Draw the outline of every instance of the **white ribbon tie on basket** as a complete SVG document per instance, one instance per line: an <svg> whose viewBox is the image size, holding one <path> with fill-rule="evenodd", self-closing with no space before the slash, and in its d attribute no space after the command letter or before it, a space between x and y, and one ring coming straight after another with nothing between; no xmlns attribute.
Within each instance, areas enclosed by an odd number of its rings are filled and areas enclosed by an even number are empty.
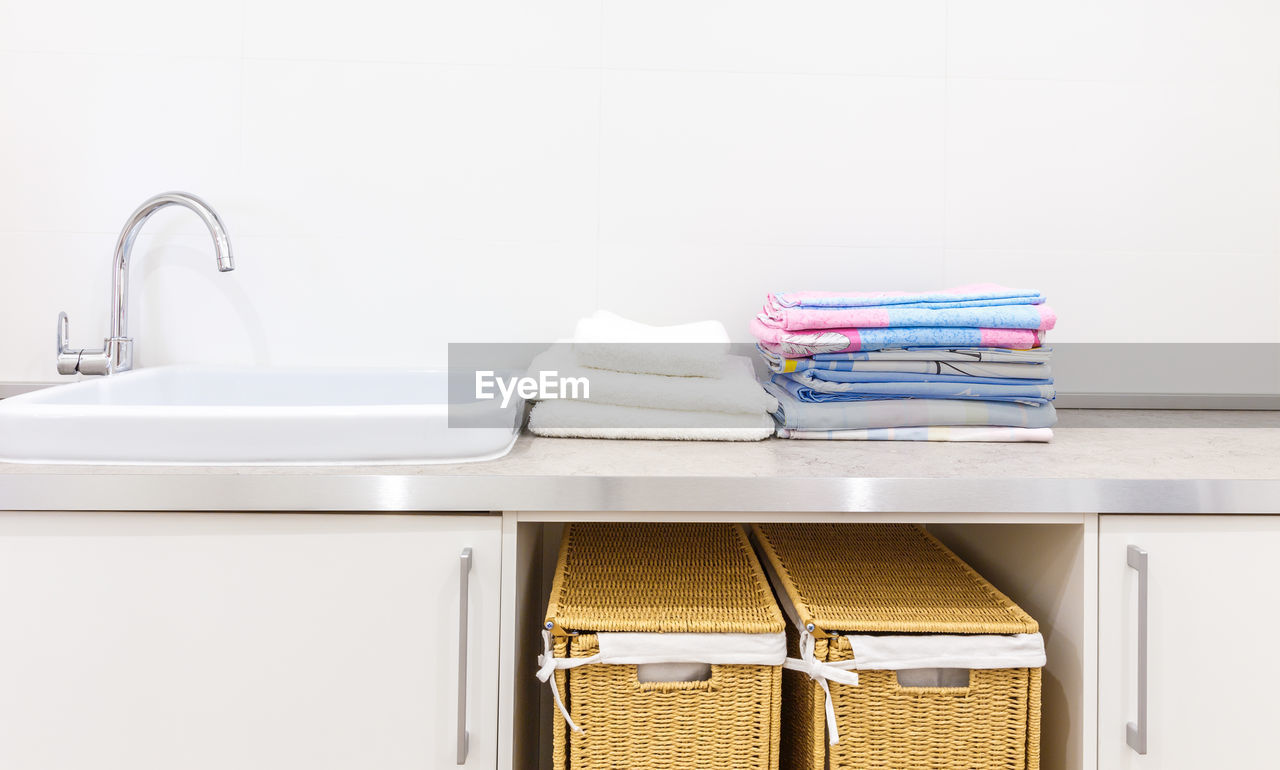
<svg viewBox="0 0 1280 770"><path fill-rule="evenodd" d="M577 733L584 732L571 718L554 679L555 671L593 664L636 665L671 663L702 663L712 665L744 665L781 666L787 658L785 633L761 634L735 633L679 633L601 632L596 634L599 650L595 655L582 658L556 658L553 654L550 631L542 630L544 650L538 658L537 679L550 684L555 703L570 728Z"/></svg>
<svg viewBox="0 0 1280 770"><path fill-rule="evenodd" d="M783 664L783 668L805 673L820 685L824 692L824 701L827 726L831 745L835 745L839 739L837 724L828 680L855 686L859 684L858 674L850 669L854 668L857 662L853 660L830 663L817 660L814 654L815 646L815 638L807 631L801 628L799 642L801 659L787 658Z"/></svg>
<svg viewBox="0 0 1280 770"><path fill-rule="evenodd" d="M582 733L582 729L572 720L567 709L562 700L559 690L553 677L554 672L558 669L566 669L597 662L602 657L600 653L586 658L555 658L552 651L550 631L543 630L542 635L544 646L544 653L538 656L539 668L536 675L539 680L550 684L554 702L562 714L568 726L575 732Z"/></svg>
<svg viewBox="0 0 1280 770"><path fill-rule="evenodd" d="M788 594L782 590L777 590L777 597L780 608L799 632L799 645L800 659L787 657L783 664L783 668L805 673L824 690L824 704L829 741L832 746L838 742L839 736L836 718L828 680L857 687L859 683L858 674L852 669L858 665L855 660L828 662L817 660L815 653L815 639L808 629L813 627L802 622L795 607ZM771 560L765 559L762 564L770 583L776 587L781 585Z"/></svg>

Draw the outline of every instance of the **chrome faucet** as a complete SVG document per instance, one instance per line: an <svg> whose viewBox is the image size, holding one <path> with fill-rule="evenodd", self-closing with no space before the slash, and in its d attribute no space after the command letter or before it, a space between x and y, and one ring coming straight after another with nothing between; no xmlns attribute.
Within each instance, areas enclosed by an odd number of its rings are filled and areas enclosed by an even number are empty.
<svg viewBox="0 0 1280 770"><path fill-rule="evenodd" d="M106 375L132 369L133 343L127 332L128 296L128 279L131 250L138 233L155 212L170 205L179 205L191 210L202 219L214 241L218 271L223 272L234 270L234 259L224 225L216 212L197 196L182 192L167 192L150 198L135 210L126 223L117 241L113 260L110 331L101 350L69 349L69 323L65 312L59 313L57 336L57 371L62 374Z"/></svg>

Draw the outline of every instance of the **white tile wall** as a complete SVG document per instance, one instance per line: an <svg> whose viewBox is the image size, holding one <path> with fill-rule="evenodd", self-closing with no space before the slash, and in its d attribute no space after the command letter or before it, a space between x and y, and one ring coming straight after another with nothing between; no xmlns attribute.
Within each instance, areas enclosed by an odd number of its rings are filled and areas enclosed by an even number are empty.
<svg viewBox="0 0 1280 770"><path fill-rule="evenodd" d="M948 85L948 246L956 248L1075 249L1161 251L1276 252L1275 208L1280 192L1280 88L1271 81L1179 82L1118 82L961 79Z"/></svg>
<svg viewBox="0 0 1280 770"><path fill-rule="evenodd" d="M599 95L599 73L581 70L504 68L485 66L248 60L244 67L242 143L246 188L255 191L254 206L237 219L237 227L254 234L299 235L400 233L410 249L416 240L445 237L483 242L526 242L589 241L595 237Z"/></svg>
<svg viewBox="0 0 1280 770"><path fill-rule="evenodd" d="M943 217L943 81L938 79L624 71L605 73L601 145L600 233L602 240L676 245L689 243L856 246L941 246Z"/></svg>
<svg viewBox="0 0 1280 770"><path fill-rule="evenodd" d="M1044 0L965 0L948 4L947 73L950 77L1119 81L1137 79L1236 79L1275 80L1280 74L1280 48L1273 43L1280 32L1280 9L1270 0L1088 0L1063 3Z"/></svg>
<svg viewBox="0 0 1280 770"><path fill-rule="evenodd" d="M386 0L252 0L247 3L243 35L245 55L256 58L325 61L362 61L591 67L601 63L601 0L558 0L546 3L523 0L468 0L461 2Z"/></svg>
<svg viewBox="0 0 1280 770"><path fill-rule="evenodd" d="M949 249L946 256L946 283L959 284L975 274L1002 273L1014 286L1053 286L1051 302L1060 320L1048 340L1081 343L1277 343L1277 289L1280 285L1280 261L1273 252L1241 253L1172 252L1089 250L1035 250ZM1146 391L1177 392L1180 381L1153 382ZM1143 349L1142 354L1156 354L1156 349ZM1274 381L1280 386L1280 370Z"/></svg>
<svg viewBox="0 0 1280 770"><path fill-rule="evenodd" d="M110 54L131 56L238 57L242 51L244 36L244 12L249 0L220 0L215 4L203 4L181 0L115 0L111 2L93 2L89 0L44 0L37 2L22 0L4 0L0 5L0 51L87 54Z"/></svg>
<svg viewBox="0 0 1280 770"><path fill-rule="evenodd" d="M603 63L611 68L770 73L801 73L939 77L944 75L946 22L945 0L795 0L784 4L769 0L648 0L644 2L604 2L603 33Z"/></svg>
<svg viewBox="0 0 1280 770"><path fill-rule="evenodd" d="M240 261L236 273L217 275L199 222L181 212L159 214L136 248L133 321L140 365L193 360L267 364L432 362L450 340L545 339L565 334L580 314L602 306L658 323L718 317L740 336L766 290L799 287L922 288L983 279L1033 285L1047 292L1061 315L1058 341L1280 341L1280 45L1280 5L1270 0L1082 0L1073 4L1034 0L804 0L781 4L759 0L572 0L537 4L521 0L252 0L205 4L152 0L0 0L0 324L6 338L0 381L54 379L51 342L56 311L70 311L75 345L93 345L105 333L110 251L122 220L148 194L178 187L209 198L228 222Z"/></svg>
<svg viewBox="0 0 1280 770"><path fill-rule="evenodd" d="M765 293L788 287L826 286L832 275L844 276L852 283L923 290L936 287L947 271L943 248L904 248L724 243L685 244L601 242L599 305L629 316L650 319L652 323L675 324L689 319L691 307L698 308L703 317L721 318L740 338L747 339L742 328L759 309Z"/></svg>
<svg viewBox="0 0 1280 770"><path fill-rule="evenodd" d="M0 229L7 231L102 232L118 229L135 206L151 194L172 188L188 189L214 201L232 199L238 187L241 111L239 59L89 54L0 52L0 180ZM195 233L202 227L196 219L178 225Z"/></svg>
<svg viewBox="0 0 1280 770"><path fill-rule="evenodd" d="M948 4L947 74L954 78L990 78L1112 81L1140 75L1145 59L1142 47L1145 25L1143 0L1075 0L1066 3L1043 0L967 0Z"/></svg>

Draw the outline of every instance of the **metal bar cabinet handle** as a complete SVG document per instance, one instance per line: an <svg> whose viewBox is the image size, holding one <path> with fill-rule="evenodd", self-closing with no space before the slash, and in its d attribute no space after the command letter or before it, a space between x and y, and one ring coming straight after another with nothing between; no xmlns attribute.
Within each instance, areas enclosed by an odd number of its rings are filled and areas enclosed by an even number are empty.
<svg viewBox="0 0 1280 770"><path fill-rule="evenodd" d="M1127 565L1138 572L1138 611L1137 642L1138 646L1137 669L1137 721L1127 723L1126 730L1127 743L1138 755L1146 755L1148 738L1148 599L1149 579L1147 551L1135 545L1129 545L1127 551Z"/></svg>
<svg viewBox="0 0 1280 770"><path fill-rule="evenodd" d="M469 606L469 574L471 570L473 558L473 551L471 547L465 547L460 554L459 637L458 667L457 718L457 746L456 765L462 765L466 763L468 751L467 711L467 681Z"/></svg>

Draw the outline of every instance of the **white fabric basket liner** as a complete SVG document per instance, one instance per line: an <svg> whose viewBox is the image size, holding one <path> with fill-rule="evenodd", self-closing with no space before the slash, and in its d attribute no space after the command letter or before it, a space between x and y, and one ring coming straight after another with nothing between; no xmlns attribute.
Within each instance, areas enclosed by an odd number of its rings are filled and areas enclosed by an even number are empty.
<svg viewBox="0 0 1280 770"><path fill-rule="evenodd" d="M654 633L632 632L600 632L596 634L599 647L598 654L589 659L595 663L636 665L658 663L703 663L717 665L752 665L781 666L786 657L786 641L784 632L769 634L724 633Z"/></svg>
<svg viewBox="0 0 1280 770"><path fill-rule="evenodd" d="M854 670L896 670L926 668L1000 669L1015 668L1042 668L1047 661L1042 635L1038 633L1007 635L953 635L945 634L901 635L843 635L850 645L854 655L850 668Z"/></svg>
<svg viewBox="0 0 1280 770"><path fill-rule="evenodd" d="M779 666L803 672L821 684L826 694L829 733L833 744L839 741L827 680L854 686L858 684L857 670L964 669L1040 668L1046 664L1046 657L1042 634L984 635L934 634L908 635L845 635L855 659L830 663L818 661L813 656L814 637L801 629L801 658L787 658L785 634L597 632L598 653L584 658L555 658L552 653L550 632L543 630L544 652L538 659L538 678L551 686L555 701L571 730L582 732L570 717L552 677L555 671L589 665L637 665L699 663L713 665L746 665Z"/></svg>

